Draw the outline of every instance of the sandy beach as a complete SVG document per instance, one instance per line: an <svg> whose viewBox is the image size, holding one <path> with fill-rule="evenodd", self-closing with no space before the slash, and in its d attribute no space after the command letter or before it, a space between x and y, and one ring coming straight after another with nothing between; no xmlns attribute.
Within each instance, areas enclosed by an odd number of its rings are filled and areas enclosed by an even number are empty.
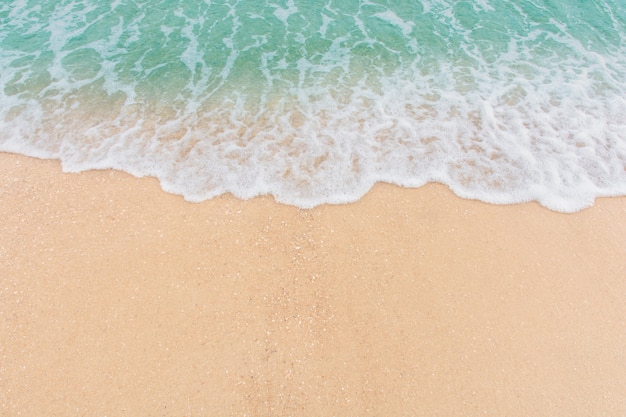
<svg viewBox="0 0 626 417"><path fill-rule="evenodd" d="M227 195L197 205L162 191L154 178L137 179L117 171L93 171L77 174L62 173L59 163L0 153L0 416L568 416L626 416L626 198L602 198L591 208L569 215L552 212L534 203L500 206L460 199L440 184L410 190L381 183L357 203L304 210L275 203L271 196L242 201Z"/></svg>

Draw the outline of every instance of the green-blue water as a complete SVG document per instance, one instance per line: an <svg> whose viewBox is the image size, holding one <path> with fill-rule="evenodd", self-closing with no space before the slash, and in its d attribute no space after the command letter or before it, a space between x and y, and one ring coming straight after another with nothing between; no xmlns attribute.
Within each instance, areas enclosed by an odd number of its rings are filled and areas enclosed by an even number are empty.
<svg viewBox="0 0 626 417"><path fill-rule="evenodd" d="M0 150L62 160L67 171L114 167L138 175L157 175L164 188L196 202L229 191L243 198L270 192L280 201L305 207L356 200L378 180L414 187L433 180L446 183L461 196L499 203L510 203L535 199L555 210L572 211L590 204L597 195L626 195L626 4L623 0L421 1L260 1L4 0L0 6Z"/></svg>

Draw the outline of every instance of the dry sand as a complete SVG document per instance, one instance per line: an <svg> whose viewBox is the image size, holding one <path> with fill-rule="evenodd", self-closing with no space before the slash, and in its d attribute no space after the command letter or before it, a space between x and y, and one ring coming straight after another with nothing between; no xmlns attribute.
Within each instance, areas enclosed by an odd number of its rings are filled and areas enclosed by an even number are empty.
<svg viewBox="0 0 626 417"><path fill-rule="evenodd" d="M269 196L244 202L227 195L198 205L162 191L155 179L136 179L122 173L109 171L63 174L57 162L0 154L0 416L450 416L626 416L626 198L600 199L593 208L571 215L553 213L533 203L502 207L456 198L445 186L431 185L415 190L379 184L358 203L304 210L277 204Z"/></svg>

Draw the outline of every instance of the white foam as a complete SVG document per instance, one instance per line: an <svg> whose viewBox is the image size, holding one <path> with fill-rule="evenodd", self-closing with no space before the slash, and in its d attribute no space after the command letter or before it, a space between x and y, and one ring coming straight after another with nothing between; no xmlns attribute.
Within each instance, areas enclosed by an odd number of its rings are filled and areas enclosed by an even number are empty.
<svg viewBox="0 0 626 417"><path fill-rule="evenodd" d="M388 11L373 14L373 16L385 21L399 28L404 36L407 37L412 33L415 23L411 22L407 22L400 18L395 13L390 10L386 10Z"/></svg>
<svg viewBox="0 0 626 417"><path fill-rule="evenodd" d="M288 20L290 16L296 14L298 10L293 0L287 0L287 7L283 8L277 5L274 5L275 9L274 14L286 27L288 24Z"/></svg>

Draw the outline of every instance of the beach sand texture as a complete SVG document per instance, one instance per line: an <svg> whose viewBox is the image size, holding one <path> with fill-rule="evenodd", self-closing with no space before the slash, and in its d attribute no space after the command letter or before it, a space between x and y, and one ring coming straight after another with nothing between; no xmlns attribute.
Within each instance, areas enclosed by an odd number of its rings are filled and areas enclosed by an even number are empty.
<svg viewBox="0 0 626 417"><path fill-rule="evenodd" d="M0 416L569 416L626 416L626 198L599 199L593 207L571 215L552 212L534 203L499 206L461 199L439 184L411 190L380 183L357 203L304 210L275 203L269 196L243 202L227 195L196 205L162 191L154 178L137 179L115 171L92 171L79 174L62 174L59 163L0 153Z"/></svg>

